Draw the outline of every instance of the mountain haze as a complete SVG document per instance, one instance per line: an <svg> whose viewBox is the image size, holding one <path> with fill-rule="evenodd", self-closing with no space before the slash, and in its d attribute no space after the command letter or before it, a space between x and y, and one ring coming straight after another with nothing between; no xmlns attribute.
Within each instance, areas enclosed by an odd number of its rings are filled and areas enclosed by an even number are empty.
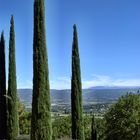
<svg viewBox="0 0 140 140"><path fill-rule="evenodd" d="M135 94L136 94L139 89L140 91L140 87L106 87L101 86L97 87L92 87L88 89L83 89L83 102L84 104L95 103L93 104L100 103L109 103L117 101L117 99L121 96L125 95L127 93L131 92ZM60 90L55 89L51 89L51 95L52 105L55 104L70 104L71 96L71 91L70 89ZM18 89L18 93L21 100L26 106L27 107L31 107L32 99L32 89Z"/></svg>

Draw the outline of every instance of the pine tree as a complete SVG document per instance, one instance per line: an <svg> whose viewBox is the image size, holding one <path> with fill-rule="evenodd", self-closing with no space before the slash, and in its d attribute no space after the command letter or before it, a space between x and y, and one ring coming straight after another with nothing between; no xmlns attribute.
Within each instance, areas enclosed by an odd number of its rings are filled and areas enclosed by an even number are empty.
<svg viewBox="0 0 140 140"><path fill-rule="evenodd" d="M34 30L33 57L33 92L32 111L31 130L31 140L51 140L52 138L52 133L51 116L51 112L50 93L49 79L48 64L48 59L46 45L45 25L45 11L44 0L35 0L34 3Z"/></svg>
<svg viewBox="0 0 140 140"><path fill-rule="evenodd" d="M91 129L91 140L97 140L97 135L95 122L94 115L93 115Z"/></svg>
<svg viewBox="0 0 140 140"><path fill-rule="evenodd" d="M80 62L78 46L78 39L76 25L74 25L73 41L72 54L72 71L71 88L71 99L72 115L72 139L84 140L84 134L83 119L82 102L82 88L81 77Z"/></svg>
<svg viewBox="0 0 140 140"><path fill-rule="evenodd" d="M8 101L7 103L8 109L8 125L7 140L15 140L18 134L18 111L17 94L17 90L16 73L16 68L15 51L15 38L14 23L14 19L12 15L11 20L10 34L9 47L9 66L8 83L8 91L7 95L8 99L7 97Z"/></svg>
<svg viewBox="0 0 140 140"><path fill-rule="evenodd" d="M5 44L4 33L3 31L1 35L0 48L0 140L6 139L7 137L7 112L6 97L6 77L5 62Z"/></svg>

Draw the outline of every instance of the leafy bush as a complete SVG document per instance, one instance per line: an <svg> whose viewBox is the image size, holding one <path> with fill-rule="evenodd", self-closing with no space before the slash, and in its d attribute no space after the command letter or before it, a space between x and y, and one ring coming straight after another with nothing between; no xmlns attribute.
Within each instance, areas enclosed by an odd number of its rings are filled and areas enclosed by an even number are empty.
<svg viewBox="0 0 140 140"><path fill-rule="evenodd" d="M71 117L70 115L68 116L55 116L55 117L52 123L53 135L53 140L57 139L66 138L71 138ZM20 133L22 135L29 134L30 132L30 126L31 114L30 112L26 112L24 106L20 105L20 115L19 119ZM92 116L85 116L84 119L84 126L85 136L85 140L90 140L91 138L91 120ZM98 135L98 140L102 140L104 132L104 120L99 118L96 118L96 123ZM24 137L20 137L19 139L23 138L24 140Z"/></svg>
<svg viewBox="0 0 140 140"><path fill-rule="evenodd" d="M71 137L71 117L70 116L64 117L58 116L60 117L56 117L52 124L53 132L53 140L57 139L55 138Z"/></svg>
<svg viewBox="0 0 140 140"><path fill-rule="evenodd" d="M53 140L60 138L68 137L69 139L71 136L71 116L67 116L67 117L65 116L61 117L63 116L58 116L58 118L57 116L53 122ZM85 140L90 140L91 138L91 124L92 116L85 116L84 119L84 128L85 136ZM98 135L98 140L102 140L104 132L104 120L99 118L96 118L96 124Z"/></svg>
<svg viewBox="0 0 140 140"><path fill-rule="evenodd" d="M140 96L138 93L137 95L131 94L127 94L127 95L120 98L116 104L113 104L109 110L105 115L105 120L106 130L105 134L106 136L106 140L138 140L139 136L140 120Z"/></svg>

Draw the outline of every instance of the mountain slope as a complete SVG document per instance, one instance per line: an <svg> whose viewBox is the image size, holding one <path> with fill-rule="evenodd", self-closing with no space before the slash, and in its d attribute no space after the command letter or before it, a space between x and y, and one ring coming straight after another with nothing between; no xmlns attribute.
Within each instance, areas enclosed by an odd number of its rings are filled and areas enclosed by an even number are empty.
<svg viewBox="0 0 140 140"><path fill-rule="evenodd" d="M114 87L110 88L106 87L94 87L96 88L83 89L83 102L84 104L93 103L108 103L116 101L119 97L124 95L128 92L133 92L135 95L140 88L140 87ZM70 100L71 98L70 93L71 95L71 90L68 89L64 90L58 90L52 89L51 92L51 96L52 104L70 104ZM19 96L21 100L26 106L27 107L31 107L32 97L32 89L18 89Z"/></svg>

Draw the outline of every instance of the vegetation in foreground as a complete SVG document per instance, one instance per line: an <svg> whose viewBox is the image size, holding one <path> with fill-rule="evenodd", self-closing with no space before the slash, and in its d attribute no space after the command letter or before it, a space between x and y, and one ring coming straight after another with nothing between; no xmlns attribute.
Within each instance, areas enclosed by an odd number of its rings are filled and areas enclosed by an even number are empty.
<svg viewBox="0 0 140 140"><path fill-rule="evenodd" d="M104 118L105 120L105 124L106 128L105 132L106 136L106 140L112 140L113 137L113 140L139 140L140 136L140 94L135 95L133 94L127 94L126 96L122 96L118 101L117 103L112 105L108 112L106 113Z"/></svg>
<svg viewBox="0 0 140 140"><path fill-rule="evenodd" d="M118 102L114 103L107 112L104 116L104 118L99 118L95 115L95 127L97 135L97 139L100 140L121 140L119 139L126 140L139 140L140 132L139 127L140 129L140 95L138 94L128 94L119 98ZM70 138L71 136L71 117L70 115L68 116L54 116L52 120L52 124L53 134L52 136L53 140L62 138L66 137ZM20 114L24 114L22 115L24 116L20 115L20 133L23 134L27 134L27 136L30 132L30 119L31 113L29 112L25 112L24 108ZM91 135L92 129L91 127L93 115L86 115L85 114L84 119L84 120L85 140L91 140ZM20 109L22 107L23 109L23 105L20 105Z"/></svg>
<svg viewBox="0 0 140 140"><path fill-rule="evenodd" d="M3 32L0 42L0 50L1 58L0 62L1 66L0 75L0 101L1 105L0 111L1 115L0 126L0 139L15 140L17 139L18 132L18 124L20 128L20 134L26 134L26 133L31 135L31 140L53 140L66 137L75 139L84 140L96 139L101 140L139 140L140 134L140 94L135 95L129 94L120 98L108 111L103 118L97 118L93 119L93 116L85 116L83 121L82 100L82 88L80 66L80 61L78 47L78 41L76 27L74 24L74 36L73 40L72 61L72 68L71 95L72 107L71 116L59 116L51 120L50 92L49 82L48 61L46 45L45 26L45 13L44 0L34 0L34 34L33 57L33 95L32 110L32 114L24 111L24 105L19 110L20 115L18 120L17 95L16 70L15 51L15 43L14 24L14 20L12 16L11 21L10 35L9 50L9 64L8 87L7 96L6 93L6 80L5 57L5 45L4 36ZM26 136L19 136L18 139L23 139L21 140L29 139L30 135ZM4 127L5 131L3 131L2 126ZM53 130L53 136L52 133L52 128Z"/></svg>

